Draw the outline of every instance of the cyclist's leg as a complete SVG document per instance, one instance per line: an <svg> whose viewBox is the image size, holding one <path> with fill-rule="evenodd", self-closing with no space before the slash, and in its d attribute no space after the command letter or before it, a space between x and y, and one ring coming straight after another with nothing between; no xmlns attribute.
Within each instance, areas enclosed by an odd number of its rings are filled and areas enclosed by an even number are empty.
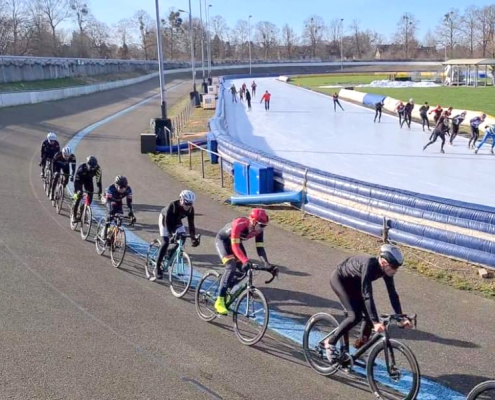
<svg viewBox="0 0 495 400"><path fill-rule="evenodd" d="M159 215L158 224L160 235L162 239L162 244L159 250L156 262L157 268L157 278L162 280L163 276L163 272L161 268L162 263L168 248L169 244L169 233L166 226L165 218L161 212Z"/></svg>
<svg viewBox="0 0 495 400"><path fill-rule="evenodd" d="M49 195L50 193L50 199L53 199L55 191L56 186L60 177L60 172L62 169L62 168L59 163L55 163L55 164L52 169L53 171L53 177L51 185Z"/></svg>
<svg viewBox="0 0 495 400"><path fill-rule="evenodd" d="M107 212L104 231L103 236L103 240L106 241L107 239L108 229L113 218L117 213L123 213L122 205L121 203L111 202L106 201L108 202L105 204L107 211Z"/></svg>
<svg viewBox="0 0 495 400"><path fill-rule="evenodd" d="M236 267L237 261L231 249L230 240L225 241L221 238L217 236L215 240L215 246L218 254L225 268L224 272L221 279L219 293L219 298L225 299L225 297L229 288L232 287L232 283L235 276Z"/></svg>
<svg viewBox="0 0 495 400"><path fill-rule="evenodd" d="M94 189L93 180L92 178L88 178L84 183L85 190L88 192L87 195L89 198L89 203L91 206L92 202Z"/></svg>
<svg viewBox="0 0 495 400"><path fill-rule="evenodd" d="M68 165L64 165L62 169L62 173L65 175L62 177L61 178L64 186L64 190L65 189L69 181L70 170L70 166Z"/></svg>
<svg viewBox="0 0 495 400"><path fill-rule="evenodd" d="M77 212L82 195L83 186L83 182L79 180L75 180L74 183L74 198L73 196L74 201L72 211L72 213L77 220Z"/></svg>

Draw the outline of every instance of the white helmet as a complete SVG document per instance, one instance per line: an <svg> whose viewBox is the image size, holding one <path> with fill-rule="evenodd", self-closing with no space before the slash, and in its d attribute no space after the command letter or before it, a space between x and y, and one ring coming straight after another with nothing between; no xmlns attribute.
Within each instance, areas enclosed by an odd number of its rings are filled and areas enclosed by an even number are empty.
<svg viewBox="0 0 495 400"><path fill-rule="evenodd" d="M192 191L188 190L183 190L180 194L179 196L180 200L184 203L188 203L190 204L194 203L195 199L195 195Z"/></svg>
<svg viewBox="0 0 495 400"><path fill-rule="evenodd" d="M62 149L62 154L65 159L67 159L71 156L72 152L71 148L68 146L67 146Z"/></svg>
<svg viewBox="0 0 495 400"><path fill-rule="evenodd" d="M55 133L51 132L50 131L47 135L47 140L50 142L56 141L57 139L57 135Z"/></svg>

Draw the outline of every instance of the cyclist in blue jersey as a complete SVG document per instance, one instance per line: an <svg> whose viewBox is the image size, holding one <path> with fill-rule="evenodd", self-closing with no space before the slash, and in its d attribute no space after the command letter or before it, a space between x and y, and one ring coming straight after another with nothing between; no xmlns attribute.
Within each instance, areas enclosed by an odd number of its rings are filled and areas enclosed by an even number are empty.
<svg viewBox="0 0 495 400"><path fill-rule="evenodd" d="M494 154L495 140L495 124L494 124L490 126L485 126L485 135L483 139L479 144L476 150L475 149L475 154L477 154L479 150L485 143L488 139L492 139L491 154Z"/></svg>

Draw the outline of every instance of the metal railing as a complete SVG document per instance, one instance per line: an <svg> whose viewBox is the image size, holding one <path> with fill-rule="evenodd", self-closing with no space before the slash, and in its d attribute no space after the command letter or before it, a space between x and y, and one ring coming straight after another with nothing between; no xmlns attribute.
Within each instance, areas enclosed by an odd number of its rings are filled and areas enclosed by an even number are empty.
<svg viewBox="0 0 495 400"><path fill-rule="evenodd" d="M173 132L173 136L177 138L180 134L184 132L184 129L192 115L196 107L195 99L193 98L179 113L179 114L174 117L172 121Z"/></svg>
<svg viewBox="0 0 495 400"><path fill-rule="evenodd" d="M204 148L188 140L189 166L189 170L192 171L192 158L193 148L200 150L201 166L201 174L203 179L205 179L205 175L204 156L205 153L216 155L219 159L220 173L220 177L221 187L224 188L224 178L223 161L223 157L218 153Z"/></svg>

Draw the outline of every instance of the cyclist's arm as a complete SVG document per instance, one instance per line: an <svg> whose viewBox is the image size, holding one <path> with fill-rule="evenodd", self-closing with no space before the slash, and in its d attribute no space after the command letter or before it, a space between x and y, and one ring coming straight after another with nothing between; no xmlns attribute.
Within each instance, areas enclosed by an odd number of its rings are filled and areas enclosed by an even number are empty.
<svg viewBox="0 0 495 400"><path fill-rule="evenodd" d="M76 168L76 160L74 156L73 159L72 157L69 163L70 163L70 168L71 174L74 178L75 174Z"/></svg>
<svg viewBox="0 0 495 400"><path fill-rule="evenodd" d="M165 224L169 235L172 235L175 231L177 224L177 219L175 206L174 202L173 202L168 205L168 206L166 210L165 220Z"/></svg>
<svg viewBox="0 0 495 400"><path fill-rule="evenodd" d="M195 237L196 233L195 228L194 217L195 215L194 211L194 207L191 207L190 211L188 214L188 224L189 232L192 237Z"/></svg>
<svg viewBox="0 0 495 400"><path fill-rule="evenodd" d="M390 277L386 275L383 277L386 285L390 301L393 309L396 314L403 314L399 296L396 290L394 281L393 277Z"/></svg>
<svg viewBox="0 0 495 400"><path fill-rule="evenodd" d="M243 251L241 247L241 234L244 229L247 229L248 222L242 221L234 220L232 224L231 237L231 244L232 250L236 258L240 260L244 264L248 262L249 260L247 256Z"/></svg>
<svg viewBox="0 0 495 400"><path fill-rule="evenodd" d="M266 264L269 264L264 246L264 232L261 232L260 234L255 237L255 240L257 253L262 262Z"/></svg>
<svg viewBox="0 0 495 400"><path fill-rule="evenodd" d="M102 171L100 166L99 165L95 175L96 179L96 181L99 193L101 194L103 192L102 185Z"/></svg>
<svg viewBox="0 0 495 400"><path fill-rule="evenodd" d="M377 313L376 306L374 301L373 294L372 280L370 274L370 270L369 265L363 266L364 270L362 276L362 294L365 305L368 315L373 323L378 323L379 319Z"/></svg>

